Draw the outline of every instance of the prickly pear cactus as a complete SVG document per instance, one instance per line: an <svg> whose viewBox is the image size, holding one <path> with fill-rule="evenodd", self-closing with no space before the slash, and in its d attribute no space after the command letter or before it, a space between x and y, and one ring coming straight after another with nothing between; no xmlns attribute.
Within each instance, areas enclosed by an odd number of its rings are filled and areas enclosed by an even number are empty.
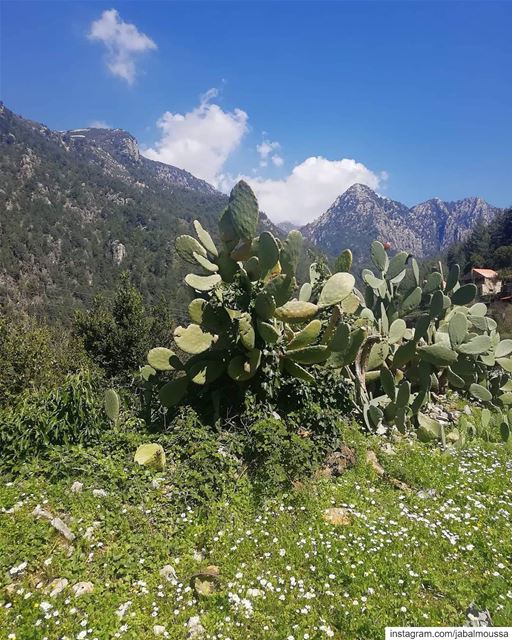
<svg viewBox="0 0 512 640"><path fill-rule="evenodd" d="M364 293L355 292L359 302L357 309L349 314L342 314L328 344L332 353L326 364L339 369L341 375L352 376L356 382L357 400L367 427L373 431L393 424L402 432L412 426L417 427L419 436L457 439L457 434L443 434L442 425L431 426L432 421L421 413L421 408L429 401L432 392L442 393L449 388L464 392L483 403L506 409L512 402L508 372L512 372L512 340L500 340L495 321L486 316L487 308L482 302L475 303L476 287L472 284L459 284L460 269L456 264L445 276L441 266L421 282L417 262L407 252L400 252L390 258L382 244L377 241L372 244L371 254L374 270L363 270Z"/></svg>
<svg viewBox="0 0 512 640"><path fill-rule="evenodd" d="M319 274L312 265L311 282L305 283L299 291L296 279L296 271L302 250L303 238L299 231L291 231L283 241L267 231L254 238L258 220L258 204L250 187L243 180L235 186L219 222L221 246L217 247L208 232L196 221L194 225L197 239L187 234L176 239L176 252L186 262L196 266L196 272L187 275L185 281L192 293L189 307L190 325L175 328L174 337L176 352L158 346L148 353L148 363L141 372L148 393L156 384L161 403L169 409L207 387L219 390L227 383L265 386L265 372L272 376L280 374L314 382L314 376L308 369L326 362L332 352L323 336L336 326L331 314L339 314L339 305L352 294L356 279L348 272L351 255L346 253L346 272Z"/></svg>

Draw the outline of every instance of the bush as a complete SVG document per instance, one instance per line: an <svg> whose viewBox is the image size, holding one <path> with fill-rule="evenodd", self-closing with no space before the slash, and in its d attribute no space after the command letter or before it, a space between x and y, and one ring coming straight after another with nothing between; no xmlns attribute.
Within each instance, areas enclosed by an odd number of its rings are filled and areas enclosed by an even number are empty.
<svg viewBox="0 0 512 640"><path fill-rule="evenodd" d="M103 369L108 377L129 376L144 362L146 352L156 340L165 346L170 342L171 318L167 305L163 302L152 308L145 308L140 292L130 282L128 277L125 273L121 279L120 285L112 301L100 296L96 296L91 312L77 311L74 320L74 333L82 341L86 351L94 362Z"/></svg>
<svg viewBox="0 0 512 640"><path fill-rule="evenodd" d="M88 372L68 375L59 388L32 392L25 392L16 405L0 410L0 449L2 453L1 464L11 468L26 457L40 454L53 445L68 444L87 444L93 442L108 425L103 409L102 397L99 393L98 386Z"/></svg>
<svg viewBox="0 0 512 640"><path fill-rule="evenodd" d="M298 477L305 474L312 469L316 456L314 456L314 441L308 437L302 437L291 429L285 421L271 417L258 420L250 426L245 452L253 476L257 483L270 487L277 488L285 486Z"/></svg>
<svg viewBox="0 0 512 640"><path fill-rule="evenodd" d="M38 324L34 319L23 317L5 316L0 318L0 359L2 363L0 370L0 407L5 406L15 401L24 391L53 388L61 383L66 374L90 368L91 362L78 341L61 328L52 328Z"/></svg>

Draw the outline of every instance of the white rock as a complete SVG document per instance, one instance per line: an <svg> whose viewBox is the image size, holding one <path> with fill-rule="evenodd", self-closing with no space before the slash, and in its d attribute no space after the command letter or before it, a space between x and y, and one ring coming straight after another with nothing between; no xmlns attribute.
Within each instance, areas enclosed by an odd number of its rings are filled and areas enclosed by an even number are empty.
<svg viewBox="0 0 512 640"><path fill-rule="evenodd" d="M75 536L72 532L67 526L60 518L54 517L52 513L46 510L41 508L39 504L33 509L32 515L50 520L50 524L66 539L71 542L75 539Z"/></svg>
<svg viewBox="0 0 512 640"><path fill-rule="evenodd" d="M86 594L92 593L94 590L94 586L92 582L80 582L73 585L72 590L76 598Z"/></svg>
<svg viewBox="0 0 512 640"><path fill-rule="evenodd" d="M51 525L66 539L71 542L75 540L75 535L60 518L56 517L51 520Z"/></svg>
<svg viewBox="0 0 512 640"><path fill-rule="evenodd" d="M187 626L189 630L187 637L190 640L201 637L205 632L205 630L200 621L199 616L194 616L189 619Z"/></svg>
<svg viewBox="0 0 512 640"><path fill-rule="evenodd" d="M10 575L15 575L24 571L27 566L27 562L25 561L20 564L20 565L12 567L9 571Z"/></svg>
<svg viewBox="0 0 512 640"><path fill-rule="evenodd" d="M199 562L203 560L204 558L204 556L202 552L194 549L193 558L196 562Z"/></svg>
<svg viewBox="0 0 512 640"><path fill-rule="evenodd" d="M76 481L72 484L71 488L71 492L76 494L80 494L82 492L84 484L78 481Z"/></svg>
<svg viewBox="0 0 512 640"><path fill-rule="evenodd" d="M60 594L67 586L69 582L66 578L62 578L53 580L50 584L48 588L50 597L53 598Z"/></svg>
<svg viewBox="0 0 512 640"><path fill-rule="evenodd" d="M175 569L170 565L166 565L159 571L159 575L168 581L174 580L178 580L177 575Z"/></svg>
<svg viewBox="0 0 512 640"><path fill-rule="evenodd" d="M108 494L105 490L101 489L94 489L92 492L94 497L106 497Z"/></svg>
<svg viewBox="0 0 512 640"><path fill-rule="evenodd" d="M166 629L164 626L160 625L154 625L153 630L154 634L158 636L164 635L166 631Z"/></svg>

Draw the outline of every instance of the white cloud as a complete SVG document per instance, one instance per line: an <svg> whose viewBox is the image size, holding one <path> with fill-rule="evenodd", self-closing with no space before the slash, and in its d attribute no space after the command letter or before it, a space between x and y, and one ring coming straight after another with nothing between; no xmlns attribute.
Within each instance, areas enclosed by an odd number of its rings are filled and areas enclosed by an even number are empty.
<svg viewBox="0 0 512 640"><path fill-rule="evenodd" d="M280 144L276 141L271 142L271 141L265 139L262 143L257 145L256 149L260 157L260 161L259 163L260 167L267 167L269 158L275 166L281 166L284 162L283 158L274 152L280 149Z"/></svg>
<svg viewBox="0 0 512 640"><path fill-rule="evenodd" d="M112 126L102 120L93 120L89 125L90 128L107 129L112 129Z"/></svg>
<svg viewBox="0 0 512 640"><path fill-rule="evenodd" d="M185 114L166 112L157 123L161 131L161 138L153 147L145 149L142 153L148 158L186 169L196 176L218 185L224 181L221 172L226 161L239 145L247 130L248 114L237 108L230 112L211 102L218 94L217 89L211 89L202 96L199 106Z"/></svg>
<svg viewBox="0 0 512 640"><path fill-rule="evenodd" d="M103 12L100 18L92 23L88 36L89 40L102 42L107 50L106 63L109 70L112 74L123 79L129 84L133 84L136 74L135 60L136 56L150 50L158 49L156 43L138 29L135 25L124 22L115 8Z"/></svg>
<svg viewBox="0 0 512 640"><path fill-rule="evenodd" d="M336 198L353 184L362 183L373 189L377 189L386 176L376 174L362 164L352 159L330 160L320 156L313 156L296 165L289 176L279 180L275 180L252 176L242 176L253 188L258 198L261 209L276 223L287 221L300 225L310 222L323 213L333 202ZM221 184L226 190L237 180L224 178Z"/></svg>
<svg viewBox="0 0 512 640"><path fill-rule="evenodd" d="M240 109L226 111L211 101L218 96L217 90L211 89L201 97L200 105L185 114L167 112L157 121L162 135L155 145L142 151L146 157L185 169L195 175L208 181L222 191L228 192L239 179L245 179L253 188L258 198L261 209L276 223L288 221L300 226L313 220L327 210L337 197L355 183L362 183L375 190L388 178L384 171L377 175L363 164L351 159L330 160L320 156L313 156L296 165L290 174L280 179L270 179L260 175L258 169L253 169L251 176L241 175L235 176L224 172L224 166L229 157L239 146L248 129L248 115ZM256 148L262 165L267 166L270 162L277 167L281 167L285 160L276 152L282 147L279 143L265 138Z"/></svg>

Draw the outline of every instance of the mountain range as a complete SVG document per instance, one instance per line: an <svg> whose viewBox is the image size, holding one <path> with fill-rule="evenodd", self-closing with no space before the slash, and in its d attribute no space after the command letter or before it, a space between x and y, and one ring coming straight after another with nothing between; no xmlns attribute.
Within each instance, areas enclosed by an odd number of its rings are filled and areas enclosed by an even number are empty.
<svg viewBox="0 0 512 640"><path fill-rule="evenodd" d="M467 198L454 202L447 202L434 198L410 208L401 203L379 195L365 185L354 184L335 200L329 209L313 222L304 226L301 230L304 236L319 247L336 256L347 247L352 249L356 263L361 264L367 259L369 243L375 239L391 243L392 249L408 251L419 258L431 257L446 250L450 246L465 239L480 219L487 224L502 210L492 206L480 198Z"/></svg>
<svg viewBox="0 0 512 640"><path fill-rule="evenodd" d="M227 196L185 170L148 159L141 155L136 139L124 130L89 128L60 132L17 115L0 103L0 306L20 308L52 318L68 319L77 306L89 306L94 294L112 292L121 270L127 270L147 301L168 300L179 318L186 308L188 293L181 283L188 267L174 253L174 241L177 235L190 232L195 218L216 237L218 216L227 204ZM353 249L356 264L364 264L370 242L375 238L391 242L394 248L407 250L419 257L434 255L466 235L479 219L490 220L500 210L475 197L453 203L431 200L411 208L378 195L364 185L354 185L336 199L332 206L315 221L301 228L306 238L329 255L335 255L348 246ZM262 213L259 226L283 237L283 233ZM312 245L307 243L302 262L304 272Z"/></svg>

